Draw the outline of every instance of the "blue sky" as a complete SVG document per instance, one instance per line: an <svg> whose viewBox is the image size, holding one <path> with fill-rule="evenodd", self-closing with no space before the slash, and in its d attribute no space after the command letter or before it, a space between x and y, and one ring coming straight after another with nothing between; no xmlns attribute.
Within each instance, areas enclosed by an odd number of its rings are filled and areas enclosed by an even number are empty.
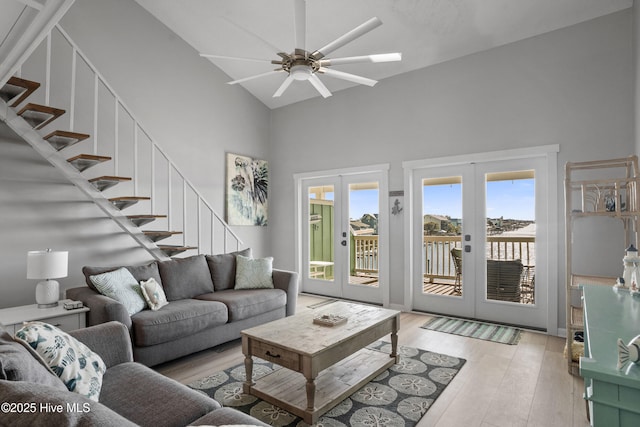
<svg viewBox="0 0 640 427"><path fill-rule="evenodd" d="M494 218L502 217L510 219L535 220L534 193L534 179L520 179L522 180L494 181L487 183L487 217ZM447 215L453 218L461 218L462 203L461 198L462 184L452 184L450 185L441 185L425 186L423 192L424 202L422 211L426 214Z"/></svg>
<svg viewBox="0 0 640 427"><path fill-rule="evenodd" d="M534 179L519 179L521 180L493 181L487 184L487 217L496 218L502 216L507 219L535 220L534 195ZM424 201L423 208L424 213L461 218L461 212L462 208L461 195L462 188L461 184L452 184L450 185L441 185L425 186L423 192ZM350 219L360 219L364 213L378 213L378 205L379 189L352 191L350 195ZM326 200L333 200L334 193L326 193Z"/></svg>

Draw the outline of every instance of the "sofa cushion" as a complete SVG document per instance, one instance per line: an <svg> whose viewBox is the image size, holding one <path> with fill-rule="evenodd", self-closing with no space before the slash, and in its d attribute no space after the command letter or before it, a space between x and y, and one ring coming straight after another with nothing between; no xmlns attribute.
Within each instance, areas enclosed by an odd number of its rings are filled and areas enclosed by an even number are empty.
<svg viewBox="0 0 640 427"><path fill-rule="evenodd" d="M40 384L20 381L0 381L0 402L21 403L28 405L36 404L35 411L5 412L0 417L0 426L28 427L75 426L126 427L135 427L136 425L116 413L104 405L86 398L75 393ZM40 403L45 403L52 407L63 407L62 412L40 410Z"/></svg>
<svg viewBox="0 0 640 427"><path fill-rule="evenodd" d="M287 298L286 292L279 289L255 289L251 290L226 290L202 295L197 297L199 300L214 301L218 301L225 304L228 309L229 317L229 321L232 322L252 317L278 309L286 306Z"/></svg>
<svg viewBox="0 0 640 427"><path fill-rule="evenodd" d="M190 257L159 262L158 264L163 287L168 301L174 301L194 297L206 293L213 292L214 288L209 269L204 255L196 255Z"/></svg>
<svg viewBox="0 0 640 427"><path fill-rule="evenodd" d="M234 289L270 289L274 288L272 277L272 268L273 258L271 257L256 259L249 258L239 255L236 258L236 279Z"/></svg>
<svg viewBox="0 0 640 427"><path fill-rule="evenodd" d="M132 315L147 308L147 303L144 298L139 283L126 267L122 267L116 270L96 275L90 276L90 279L101 294L111 298L121 303L126 309L129 315Z"/></svg>
<svg viewBox="0 0 640 427"><path fill-rule="evenodd" d="M206 258L210 271L215 291L230 289L233 289L235 284L236 270L236 255L241 255L247 257L252 257L251 247L244 250L225 254L211 255L207 255Z"/></svg>
<svg viewBox="0 0 640 427"><path fill-rule="evenodd" d="M136 346L149 346L175 340L195 333L205 329L226 323L228 319L227 307L221 303L213 301L205 301L194 299L185 299L172 302L158 311L145 310L132 316L133 341Z"/></svg>
<svg viewBox="0 0 640 427"><path fill-rule="evenodd" d="M65 386L59 378L48 369L38 355L33 353L33 350L24 346L20 343L15 341L6 331L0 328L0 380L19 381L24 381L49 386L61 390L67 390Z"/></svg>
<svg viewBox="0 0 640 427"><path fill-rule="evenodd" d="M136 362L127 362L115 366L109 369L105 375L103 389L100 402L131 421L144 426L185 426L220 406L216 401L203 394L193 390Z"/></svg>
<svg viewBox="0 0 640 427"><path fill-rule="evenodd" d="M162 285L157 263L155 261L148 264L136 266L124 266L129 270L136 280L138 282L147 280L153 277L156 281ZM101 267L83 266L82 271L85 276L85 280L88 286L95 291L99 292L90 279L90 276L104 273L116 270L123 266L109 267Z"/></svg>
<svg viewBox="0 0 640 427"><path fill-rule="evenodd" d="M28 322L16 334L16 339L35 350L48 366L62 381L68 390L79 394L97 402L101 388L103 375L106 370L106 366L100 356L92 351L84 344L68 334L54 326L41 322Z"/></svg>

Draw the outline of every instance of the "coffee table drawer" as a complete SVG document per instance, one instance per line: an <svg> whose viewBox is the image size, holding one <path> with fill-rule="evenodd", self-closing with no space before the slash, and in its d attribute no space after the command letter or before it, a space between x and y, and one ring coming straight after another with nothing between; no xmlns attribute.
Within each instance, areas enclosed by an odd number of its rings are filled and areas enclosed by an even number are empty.
<svg viewBox="0 0 640 427"><path fill-rule="evenodd" d="M277 364L281 366L298 372L300 368L299 356L282 348L261 342L251 340L251 353L252 355Z"/></svg>

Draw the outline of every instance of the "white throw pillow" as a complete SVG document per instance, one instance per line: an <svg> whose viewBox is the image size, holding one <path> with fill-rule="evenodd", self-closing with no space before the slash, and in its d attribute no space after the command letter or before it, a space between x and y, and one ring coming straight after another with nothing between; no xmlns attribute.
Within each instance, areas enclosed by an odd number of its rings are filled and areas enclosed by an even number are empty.
<svg viewBox="0 0 640 427"><path fill-rule="evenodd" d="M105 295L118 301L124 305L129 315L135 314L146 308L147 304L143 296L139 285L137 281L127 268L123 267L119 269L101 274L89 276L91 281L101 294Z"/></svg>
<svg viewBox="0 0 640 427"><path fill-rule="evenodd" d="M145 299L151 310L156 311L168 304L164 291L162 287L154 278L151 278L146 281L141 281L140 286L142 293Z"/></svg>
<svg viewBox="0 0 640 427"><path fill-rule="evenodd" d="M236 279L234 289L270 289L274 288L272 277L272 266L273 258L271 257L256 259L245 257L241 255L236 255Z"/></svg>
<svg viewBox="0 0 640 427"><path fill-rule="evenodd" d="M87 346L65 332L52 325L41 322L29 322L16 332L15 339L34 350L42 359L52 372L60 378L69 391L75 392L97 402L102 384L103 375L107 367L99 355L90 350Z"/></svg>

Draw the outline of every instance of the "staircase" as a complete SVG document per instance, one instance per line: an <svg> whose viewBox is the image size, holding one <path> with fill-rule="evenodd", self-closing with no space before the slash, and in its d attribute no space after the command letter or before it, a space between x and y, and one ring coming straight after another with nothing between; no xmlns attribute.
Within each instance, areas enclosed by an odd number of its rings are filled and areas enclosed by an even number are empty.
<svg viewBox="0 0 640 427"><path fill-rule="evenodd" d="M56 26L44 41L46 56L43 83L16 76L11 77L0 89L0 118L86 195L157 260L162 260L181 254L228 252L239 249L242 242L158 145L141 126L123 102L60 26ZM78 62L83 63L83 70L90 70L94 96L93 115L93 135L74 131L76 114L75 107L79 87ZM68 58L70 52L72 58L69 71L71 78L70 92L65 101L70 107L69 112L49 105L52 84L50 80L52 56L57 53ZM99 109L98 94L101 88L106 88L113 104L114 128L107 133L103 130L108 119L101 119L104 108ZM133 137L125 142L120 136L123 131L118 119L122 113L133 122ZM150 194L140 195L138 181L143 175L147 179ZM120 163L132 164L132 176L121 176L118 172ZM140 229L157 220L166 221L166 229ZM144 213L127 215L124 211L139 203L144 205ZM129 194L111 196L111 188L124 184ZM61 52L53 52L51 41L52 37L67 42L62 48L56 45ZM111 165L111 173L91 173L98 165ZM44 104L28 101L44 88ZM54 127L64 115L70 115L68 123L58 129ZM181 220L182 231L173 230L174 216ZM157 199L161 200L166 212L158 212ZM165 239L173 240L175 244L159 244ZM99 132L110 134L111 138L99 137ZM106 150L110 155L98 154L100 149ZM64 154L79 149L80 153ZM181 193L177 198L173 193Z"/></svg>

